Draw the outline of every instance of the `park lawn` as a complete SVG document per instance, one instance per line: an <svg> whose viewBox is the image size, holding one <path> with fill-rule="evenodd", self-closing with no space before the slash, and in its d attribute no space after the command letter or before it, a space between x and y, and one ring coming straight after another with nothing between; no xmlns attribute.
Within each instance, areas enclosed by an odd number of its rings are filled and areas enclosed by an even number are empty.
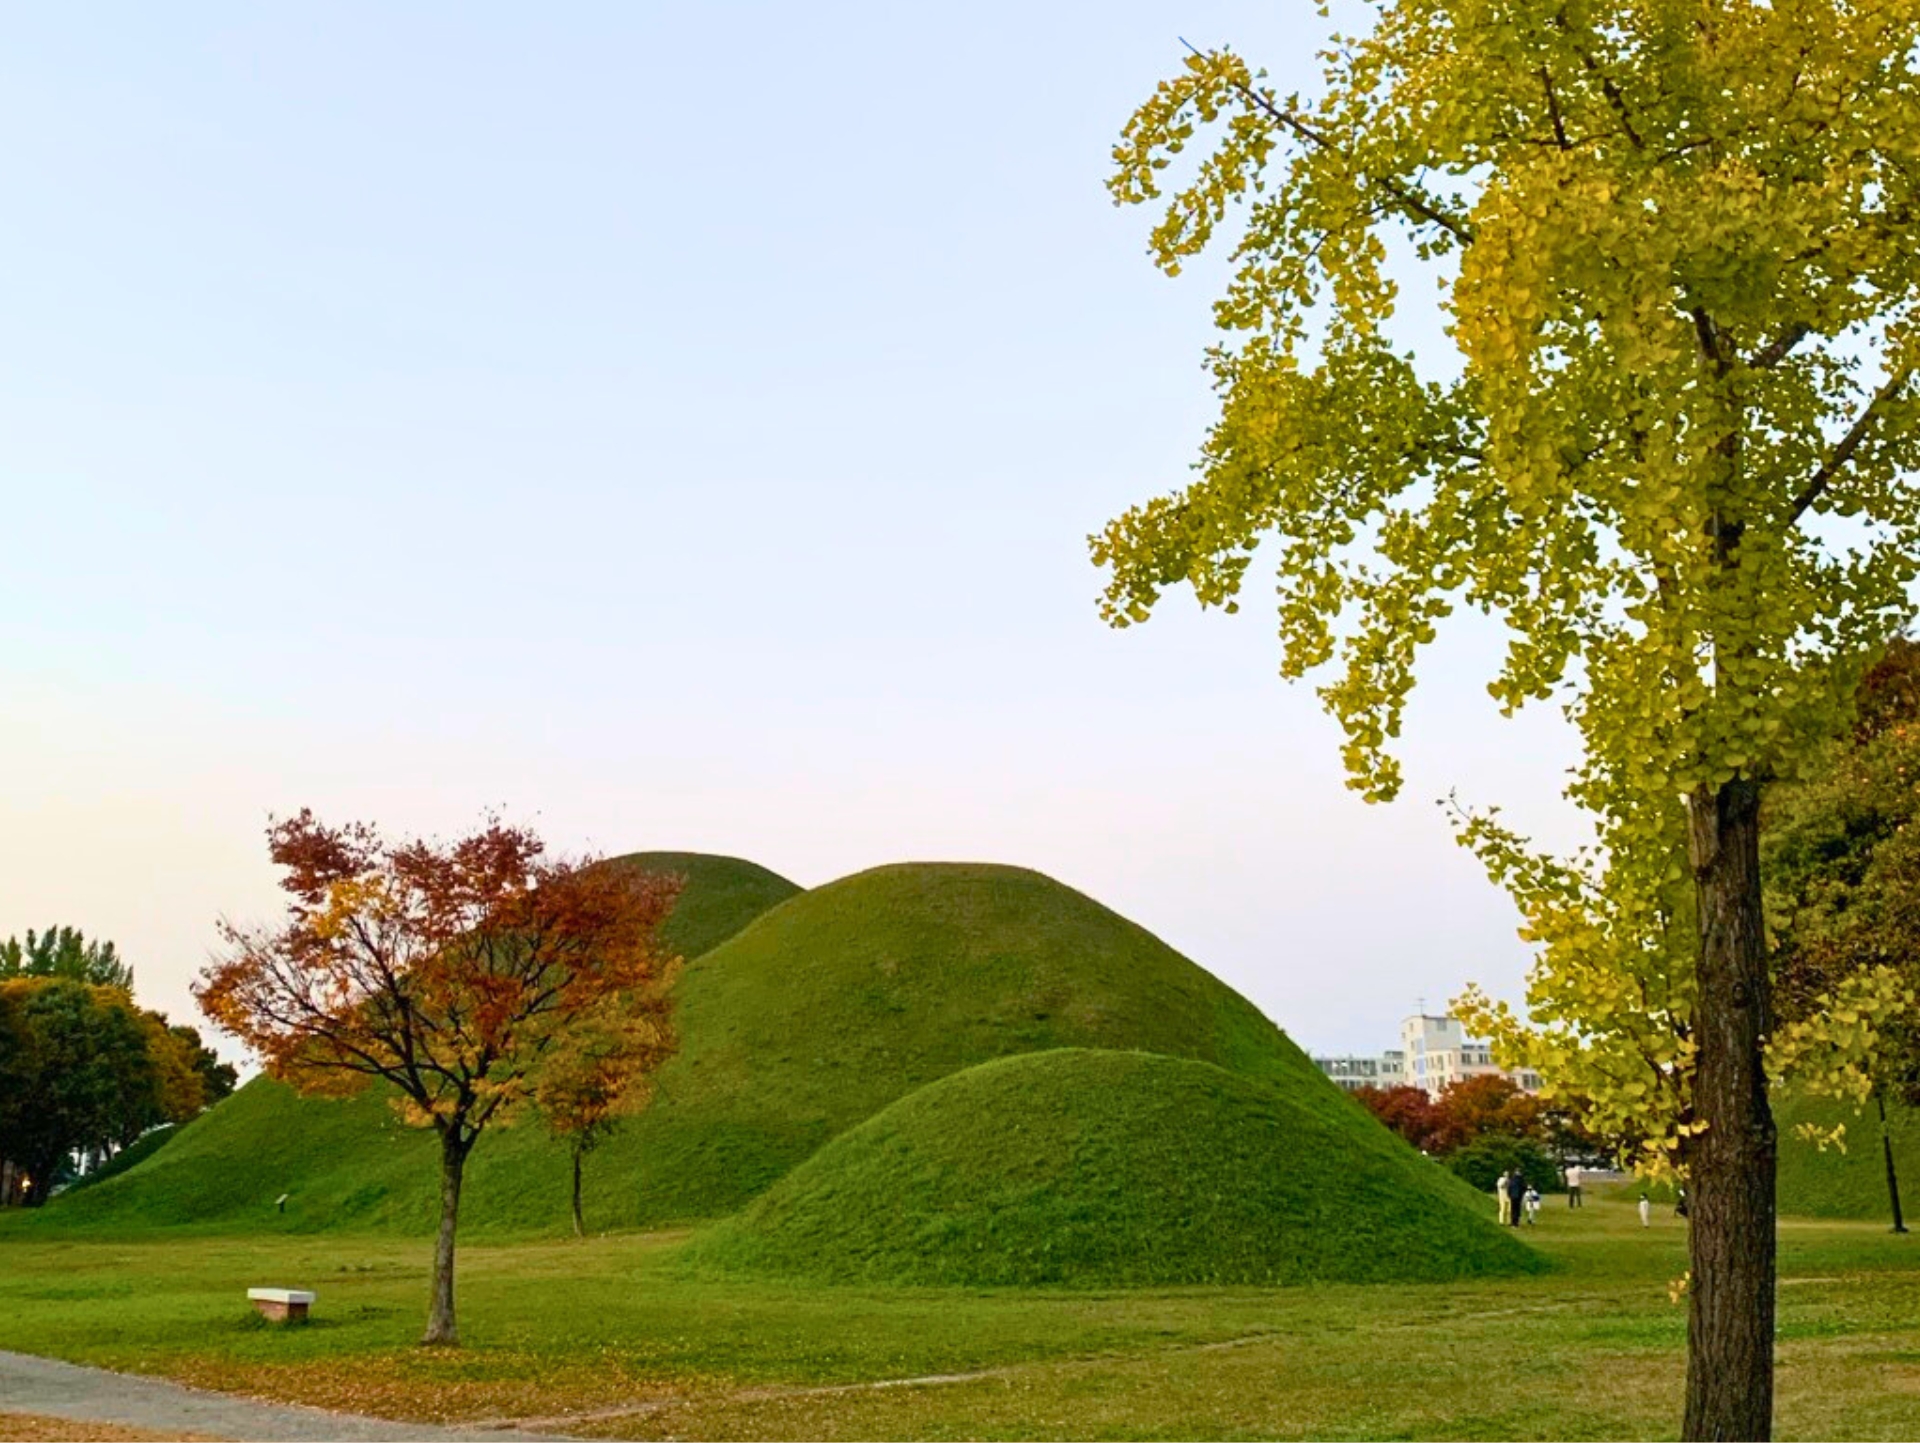
<svg viewBox="0 0 1920 1443"><path fill-rule="evenodd" d="M602 1437L1673 1437L1678 1423L1685 1319L1665 1288L1685 1267L1683 1226L1663 1208L1645 1233L1624 1201L1608 1200L1573 1214L1553 1199L1531 1239L1557 1264L1547 1275L1456 1283L1102 1291L836 1287L703 1276L682 1259L679 1233L474 1245L461 1256L462 1351L415 1349L425 1298L427 1243L361 1235L94 1239L0 1227L0 1346L271 1397L423 1420L539 1418ZM1870 1223L1791 1221L1782 1224L1780 1438L1910 1438L1920 1434L1920 1243ZM313 1286L321 1295L312 1324L281 1330L250 1320L243 1289L262 1284ZM971 1373L980 1377L882 1388L879 1381Z"/></svg>

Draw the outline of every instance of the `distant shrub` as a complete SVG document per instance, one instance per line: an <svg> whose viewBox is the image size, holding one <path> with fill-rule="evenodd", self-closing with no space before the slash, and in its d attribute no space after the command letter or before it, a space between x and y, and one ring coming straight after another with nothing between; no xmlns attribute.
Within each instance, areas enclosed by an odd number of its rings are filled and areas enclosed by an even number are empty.
<svg viewBox="0 0 1920 1443"><path fill-rule="evenodd" d="M1562 1190L1559 1171L1553 1159L1540 1144L1526 1139L1490 1135L1484 1136L1448 1155L1443 1161L1447 1167L1478 1190L1490 1193L1500 1174L1517 1168L1531 1185L1543 1194Z"/></svg>

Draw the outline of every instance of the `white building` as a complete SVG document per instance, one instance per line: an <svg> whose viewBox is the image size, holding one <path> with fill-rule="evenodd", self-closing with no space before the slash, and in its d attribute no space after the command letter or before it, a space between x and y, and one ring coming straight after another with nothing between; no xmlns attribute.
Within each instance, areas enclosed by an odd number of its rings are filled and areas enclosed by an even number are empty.
<svg viewBox="0 0 1920 1443"><path fill-rule="evenodd" d="M1421 1014L1404 1019L1401 1030L1402 1047L1405 1057L1405 1081L1437 1097L1450 1083L1481 1075L1505 1075L1527 1093L1538 1092L1541 1083L1537 1073L1528 1068L1509 1072L1495 1065L1488 1043L1466 1038L1463 1024L1452 1017Z"/></svg>
<svg viewBox="0 0 1920 1443"><path fill-rule="evenodd" d="M1330 1079L1345 1090L1354 1091L1364 1087L1385 1088L1402 1084L1405 1080L1404 1056L1400 1051L1389 1051L1375 1056L1318 1057L1312 1060Z"/></svg>
<svg viewBox="0 0 1920 1443"><path fill-rule="evenodd" d="M1524 1092L1538 1092L1541 1083L1538 1074L1529 1069L1507 1072L1494 1064L1488 1044L1466 1038L1463 1025L1452 1017L1421 1015L1406 1018L1401 1027L1402 1048L1371 1056L1315 1057L1312 1061L1337 1085L1350 1092L1366 1087L1418 1086L1435 1098L1450 1083L1469 1077L1490 1074L1508 1075Z"/></svg>

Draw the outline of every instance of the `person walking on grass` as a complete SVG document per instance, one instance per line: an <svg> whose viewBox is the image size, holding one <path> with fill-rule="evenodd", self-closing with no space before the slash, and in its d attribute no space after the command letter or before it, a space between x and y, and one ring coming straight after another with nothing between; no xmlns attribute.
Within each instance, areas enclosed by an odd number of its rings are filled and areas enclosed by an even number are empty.
<svg viewBox="0 0 1920 1443"><path fill-rule="evenodd" d="M1516 1227L1520 1225L1524 1208L1524 1196L1527 1188L1527 1184L1523 1174L1516 1168L1509 1176L1507 1185L1508 1201L1508 1218L1509 1224Z"/></svg>
<svg viewBox="0 0 1920 1443"><path fill-rule="evenodd" d="M1583 1172L1578 1163L1569 1165L1566 1169L1569 1208L1577 1208L1583 1206L1582 1183Z"/></svg>
<svg viewBox="0 0 1920 1443"><path fill-rule="evenodd" d="M1640 1223L1643 1228L1649 1227L1651 1210L1650 1199L1646 1193L1642 1192L1639 1197L1637 1207Z"/></svg>
<svg viewBox="0 0 1920 1443"><path fill-rule="evenodd" d="M1508 1193L1509 1173L1503 1170L1496 1181L1494 1190L1496 1195L1498 1220L1501 1225L1507 1225L1509 1221L1509 1197Z"/></svg>
<svg viewBox="0 0 1920 1443"><path fill-rule="evenodd" d="M1524 1197L1524 1201L1527 1223L1531 1226L1537 1224L1541 1203L1541 1195L1535 1187L1529 1184Z"/></svg>

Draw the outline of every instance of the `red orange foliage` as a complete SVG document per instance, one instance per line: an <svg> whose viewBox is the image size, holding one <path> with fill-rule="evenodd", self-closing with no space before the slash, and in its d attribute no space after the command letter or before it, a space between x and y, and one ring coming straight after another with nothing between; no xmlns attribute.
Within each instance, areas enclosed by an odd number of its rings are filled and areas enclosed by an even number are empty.
<svg viewBox="0 0 1920 1443"><path fill-rule="evenodd" d="M660 996L677 962L662 951L656 936L678 893L680 880L579 861L548 861L538 836L490 817L478 831L449 843L389 843L367 823L329 828L306 811L269 827L269 849L291 901L279 926L221 925L228 953L203 972L194 992L209 1018L260 1053L270 1073L308 1092L352 1093L381 1078L395 1088L408 1121L437 1129L442 1142L442 1214L427 1342L454 1342L452 1265L461 1178L467 1154L488 1123L527 1104L544 1071L585 1029L604 1036L606 1019L628 1005L640 1016L664 1015Z"/></svg>

